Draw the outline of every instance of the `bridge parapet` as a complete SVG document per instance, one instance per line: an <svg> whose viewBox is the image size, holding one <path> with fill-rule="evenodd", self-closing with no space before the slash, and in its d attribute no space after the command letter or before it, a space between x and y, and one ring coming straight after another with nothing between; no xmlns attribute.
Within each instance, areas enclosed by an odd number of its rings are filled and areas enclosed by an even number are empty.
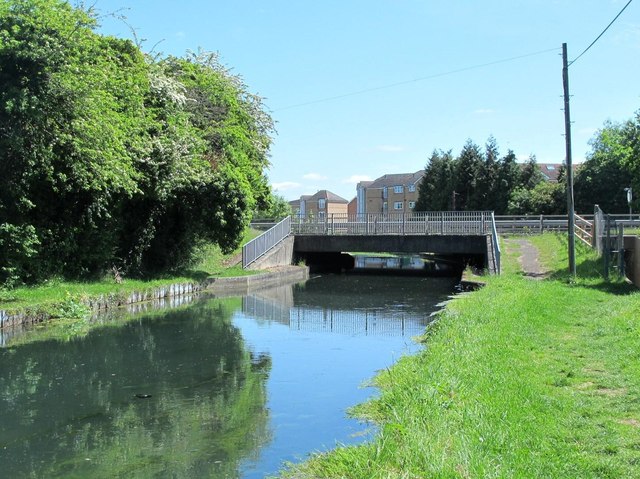
<svg viewBox="0 0 640 479"><path fill-rule="evenodd" d="M482 235L492 234L493 222L493 213L489 211L440 211L432 212L361 214L350 215L346 214L334 214L312 217L292 216L292 233L296 235L365 235L369 236L384 235Z"/></svg>

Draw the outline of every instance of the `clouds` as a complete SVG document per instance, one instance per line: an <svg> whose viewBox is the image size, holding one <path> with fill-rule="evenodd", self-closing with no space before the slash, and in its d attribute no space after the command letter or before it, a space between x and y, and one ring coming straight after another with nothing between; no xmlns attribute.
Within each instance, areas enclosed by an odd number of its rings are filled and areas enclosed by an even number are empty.
<svg viewBox="0 0 640 479"><path fill-rule="evenodd" d="M328 178L329 177L316 173L308 173L304 175L303 174L303 179L310 180L327 180Z"/></svg>
<svg viewBox="0 0 640 479"><path fill-rule="evenodd" d="M362 181L372 181L372 178L367 175L353 175L350 177L342 180L343 185L344 184L354 184L354 185Z"/></svg>
<svg viewBox="0 0 640 479"><path fill-rule="evenodd" d="M272 183L272 188L276 191L280 192L294 189L299 188L302 186L300 183L289 181L283 181L285 182L280 182Z"/></svg>
<svg viewBox="0 0 640 479"><path fill-rule="evenodd" d="M487 115L495 113L495 110L488 108L480 108L482 109L477 109L472 113L479 115Z"/></svg>

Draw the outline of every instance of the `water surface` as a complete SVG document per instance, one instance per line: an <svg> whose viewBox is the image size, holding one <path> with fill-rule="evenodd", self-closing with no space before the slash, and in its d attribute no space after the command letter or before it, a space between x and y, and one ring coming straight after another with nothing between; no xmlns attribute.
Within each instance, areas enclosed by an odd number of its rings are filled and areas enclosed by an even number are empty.
<svg viewBox="0 0 640 479"><path fill-rule="evenodd" d="M0 350L0 461L3 477L48 477L261 478L279 471L283 461L302 460L308 453L366 439L369 426L347 417L346 410L376 393L372 388L362 387L378 370L392 364L401 355L419 348L410 338L422 332L436 304L452 290L450 279L354 276L321 276L301 285L271 288L244 297L202 300L186 308L141 316L127 322L104 326L69 341L38 341Z"/></svg>

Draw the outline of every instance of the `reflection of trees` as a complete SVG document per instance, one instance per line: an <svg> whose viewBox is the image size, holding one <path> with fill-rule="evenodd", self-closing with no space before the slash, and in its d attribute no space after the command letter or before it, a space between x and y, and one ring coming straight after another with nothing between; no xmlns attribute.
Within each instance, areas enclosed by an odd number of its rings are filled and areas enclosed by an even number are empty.
<svg viewBox="0 0 640 479"><path fill-rule="evenodd" d="M155 320L143 319L121 327L96 330L85 338L66 343L42 342L0 352L0 460L4 477L218 477L236 477L239 461L256 457L261 446L270 440L267 422L265 382L270 370L269 357L254 357L245 349L240 333L229 320L238 303L232 300L200 303L188 309L170 312ZM137 399L135 394L150 394L149 399Z"/></svg>

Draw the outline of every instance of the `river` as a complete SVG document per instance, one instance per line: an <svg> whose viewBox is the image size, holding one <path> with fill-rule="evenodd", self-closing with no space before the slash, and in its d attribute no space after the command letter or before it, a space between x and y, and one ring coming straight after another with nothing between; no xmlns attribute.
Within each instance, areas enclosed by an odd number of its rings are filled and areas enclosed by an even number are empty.
<svg viewBox="0 0 640 479"><path fill-rule="evenodd" d="M365 386L377 371L394 363L401 355L418 351L413 337L422 333L437 305L451 293L455 280L420 277L353 275L327 275L313 278L305 283L262 290L243 297L201 299L188 306L109 323L67 340L22 341L17 345L0 349L0 476L10 478L32 477L63 478L261 478L278 472L284 461L301 461L310 453L366 440L373 432L372 426L348 417L347 410L375 394L375 389Z"/></svg>

